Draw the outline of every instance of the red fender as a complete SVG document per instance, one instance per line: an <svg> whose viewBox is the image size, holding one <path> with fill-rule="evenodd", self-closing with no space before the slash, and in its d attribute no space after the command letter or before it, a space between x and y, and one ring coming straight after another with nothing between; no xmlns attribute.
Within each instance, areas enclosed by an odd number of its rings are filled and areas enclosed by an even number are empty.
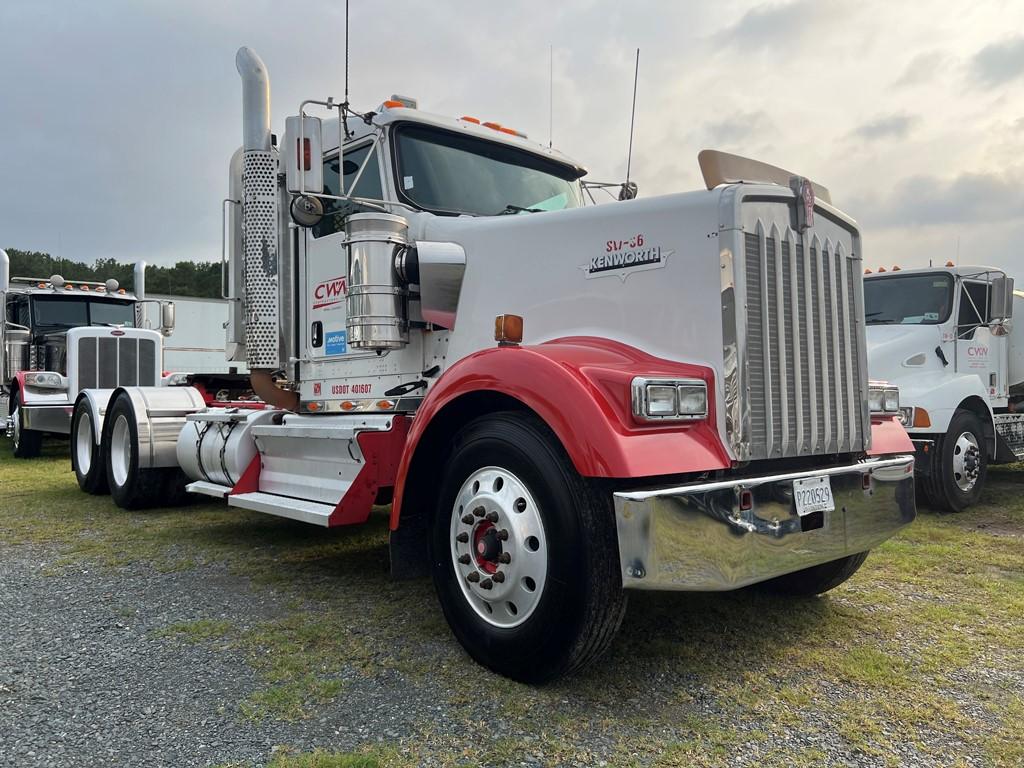
<svg viewBox="0 0 1024 768"><path fill-rule="evenodd" d="M910 437L904 428L895 416L889 417L883 417L873 416L871 420L871 447L867 455L874 456L889 454L913 454L915 449Z"/></svg>
<svg viewBox="0 0 1024 768"><path fill-rule="evenodd" d="M404 485L418 443L436 415L458 397L477 391L497 392L518 400L537 414L557 436L579 473L587 477L616 478L646 477L716 470L731 467L731 461L717 433L714 372L708 367L659 359L619 342L588 337L571 337L531 346L498 347L477 352L455 363L429 391L414 419L396 477L391 527L397 529ZM669 426L640 422L632 418L630 384L636 375L703 379L709 391L709 418L696 422L677 422Z"/></svg>

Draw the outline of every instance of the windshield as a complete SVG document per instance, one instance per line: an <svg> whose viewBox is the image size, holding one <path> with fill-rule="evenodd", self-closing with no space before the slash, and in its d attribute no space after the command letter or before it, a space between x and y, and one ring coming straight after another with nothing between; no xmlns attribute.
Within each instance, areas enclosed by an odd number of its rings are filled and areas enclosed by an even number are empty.
<svg viewBox="0 0 1024 768"><path fill-rule="evenodd" d="M399 127L396 133L397 179L399 194L409 202L421 208L439 213L463 213L479 215L495 215L576 208L582 204L577 172L570 167L506 145L425 126L407 124Z"/></svg>
<svg viewBox="0 0 1024 768"><path fill-rule="evenodd" d="M950 274L934 273L913 275L870 278L864 280L865 319L868 325L879 324L938 324L947 321L951 312L954 282Z"/></svg>
<svg viewBox="0 0 1024 768"><path fill-rule="evenodd" d="M36 326L73 327L110 324L134 327L134 305L132 301L102 300L80 297L70 298L63 296L34 296L33 301L33 321Z"/></svg>

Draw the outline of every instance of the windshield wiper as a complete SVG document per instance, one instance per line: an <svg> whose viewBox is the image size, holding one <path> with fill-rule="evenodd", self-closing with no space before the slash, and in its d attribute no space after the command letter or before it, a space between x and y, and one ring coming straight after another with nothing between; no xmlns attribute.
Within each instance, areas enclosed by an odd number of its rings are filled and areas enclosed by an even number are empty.
<svg viewBox="0 0 1024 768"><path fill-rule="evenodd" d="M495 215L506 215L524 212L532 213L539 212L543 212L544 209L523 207L512 204L507 204L504 210Z"/></svg>

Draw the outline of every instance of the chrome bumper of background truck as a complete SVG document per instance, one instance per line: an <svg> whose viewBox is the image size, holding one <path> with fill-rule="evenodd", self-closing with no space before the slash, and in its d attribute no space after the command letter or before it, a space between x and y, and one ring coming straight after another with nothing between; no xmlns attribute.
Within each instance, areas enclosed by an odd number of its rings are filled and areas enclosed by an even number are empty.
<svg viewBox="0 0 1024 768"><path fill-rule="evenodd" d="M734 589L874 548L916 517L913 474L914 456L904 455L870 459L841 467L688 485L663 489L614 493L622 581L625 588L663 590L717 591ZM798 517L792 498L793 480L829 475L835 504L835 510ZM747 510L740 510L745 490L753 492L753 506Z"/></svg>

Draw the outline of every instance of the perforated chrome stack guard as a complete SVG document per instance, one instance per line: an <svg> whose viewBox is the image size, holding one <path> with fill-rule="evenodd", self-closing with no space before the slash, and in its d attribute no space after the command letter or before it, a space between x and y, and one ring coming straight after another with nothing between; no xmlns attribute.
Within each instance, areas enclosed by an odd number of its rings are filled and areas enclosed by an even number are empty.
<svg viewBox="0 0 1024 768"><path fill-rule="evenodd" d="M913 474L914 456L902 455L868 460L840 467L614 494L622 580L624 588L662 590L717 591L734 589L874 548L916 518ZM792 497L793 480L829 475L835 504L834 511L798 517ZM744 491L751 491L753 503L749 510L740 509Z"/></svg>
<svg viewBox="0 0 1024 768"><path fill-rule="evenodd" d="M245 152L243 158L243 195L242 216L243 234L247 364L254 369L276 369L279 364L278 298L278 212L276 200L276 159L271 151L251 150Z"/></svg>

